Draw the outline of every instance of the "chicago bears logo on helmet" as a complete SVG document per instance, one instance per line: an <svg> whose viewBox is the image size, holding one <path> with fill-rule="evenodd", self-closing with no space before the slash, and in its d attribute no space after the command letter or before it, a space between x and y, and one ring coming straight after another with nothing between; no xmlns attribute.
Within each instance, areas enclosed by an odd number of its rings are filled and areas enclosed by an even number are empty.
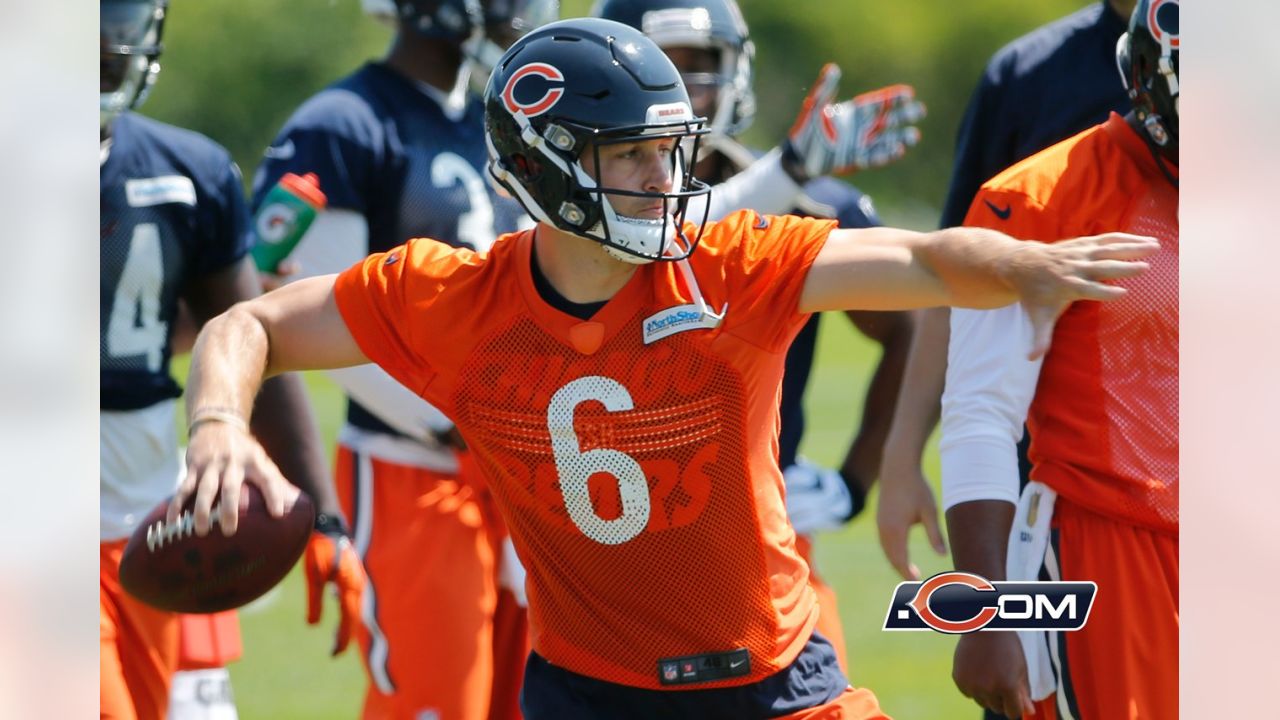
<svg viewBox="0 0 1280 720"><path fill-rule="evenodd" d="M520 68L510 76L502 92L503 104L512 115L523 114L528 119L549 111L560 99L564 93L564 76L558 68L545 63L531 63ZM516 98L516 85L530 76L541 78L545 88L543 93L531 102L522 102ZM527 80L526 85L531 84Z"/></svg>
<svg viewBox="0 0 1280 720"><path fill-rule="evenodd" d="M1149 6L1147 16L1147 24L1154 39L1163 46L1167 41L1169 48L1179 48L1179 25L1178 0L1154 0Z"/></svg>

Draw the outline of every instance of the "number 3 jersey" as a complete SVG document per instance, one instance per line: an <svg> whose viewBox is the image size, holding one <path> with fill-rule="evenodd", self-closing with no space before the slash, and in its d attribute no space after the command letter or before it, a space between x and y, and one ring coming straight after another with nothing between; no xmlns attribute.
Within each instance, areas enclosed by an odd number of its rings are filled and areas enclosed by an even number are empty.
<svg viewBox="0 0 1280 720"><path fill-rule="evenodd" d="M285 173L315 173L331 208L360 213L368 223L368 246L360 254L385 251L415 237L428 237L456 246L486 250L499 234L515 230L523 212L513 200L498 197L483 179L487 154L483 131L483 108L473 96L454 104L439 91L408 78L380 63L370 63L309 99L293 114L267 152L254 178L252 207L259 208L266 194ZM366 407L352 401L347 416L352 425L366 430L399 434L378 417L396 410Z"/></svg>
<svg viewBox="0 0 1280 720"><path fill-rule="evenodd" d="M534 648L550 662L580 674L636 687L662 688L660 660L746 649L749 672L729 667L726 679L692 685L699 688L746 684L776 672L794 659L812 632L817 608L785 514L777 455L779 389L787 347L808 316L796 310L805 275L835 222L789 217L761 217L745 210L707 227L699 247L687 262L707 303L722 319L702 313L678 263L644 264L618 293L586 322L556 310L540 297L532 277L532 231L501 237L488 254L455 249L423 238L367 259L339 276L335 295L346 324L367 356L455 420L488 478L528 574L527 587Z"/></svg>
<svg viewBox="0 0 1280 720"><path fill-rule="evenodd" d="M113 121L111 142L100 170L100 424L101 536L104 541L126 536L137 521L175 487L180 469L173 406L181 391L169 372L170 344L179 299L195 280L226 269L243 258L249 249L248 221L240 173L225 150L204 136L126 112Z"/></svg>

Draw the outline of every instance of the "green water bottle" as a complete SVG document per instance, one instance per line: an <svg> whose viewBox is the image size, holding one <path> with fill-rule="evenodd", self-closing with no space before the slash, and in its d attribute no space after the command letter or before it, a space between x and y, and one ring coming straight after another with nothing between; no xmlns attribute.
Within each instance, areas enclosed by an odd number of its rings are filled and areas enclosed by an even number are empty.
<svg viewBox="0 0 1280 720"><path fill-rule="evenodd" d="M257 266L262 272L276 272L280 262L289 255L304 235L318 213L326 207L327 199L320 189L317 175L311 172L301 176L287 172L266 195L254 220L254 227L257 239L251 253Z"/></svg>

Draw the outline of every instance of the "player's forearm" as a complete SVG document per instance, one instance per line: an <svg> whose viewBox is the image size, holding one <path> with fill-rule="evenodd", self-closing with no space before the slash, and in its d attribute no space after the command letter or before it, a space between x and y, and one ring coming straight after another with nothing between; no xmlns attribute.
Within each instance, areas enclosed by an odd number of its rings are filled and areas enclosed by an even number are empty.
<svg viewBox="0 0 1280 720"><path fill-rule="evenodd" d="M923 267L943 285L946 298L945 305L981 309L1001 307L1019 300L1012 278L1020 274L1031 274L1041 260L1029 243L1022 242L994 230L972 227L960 227L935 231L924 236L914 246L914 256Z"/></svg>
<svg viewBox="0 0 1280 720"><path fill-rule="evenodd" d="M264 379L268 355L268 335L261 322L240 303L205 324L195 344L186 393L186 405L188 422L201 413L213 410L233 412L242 419L250 417L257 392Z"/></svg>
<svg viewBox="0 0 1280 720"><path fill-rule="evenodd" d="M710 208L707 219L718 220L742 208L750 208L762 214L779 214L788 212L794 207L803 189L783 171L780 164L781 150L775 149L769 153L756 160L743 171L714 187L708 201ZM687 216L696 219L698 214L692 208Z"/></svg>
<svg viewBox="0 0 1280 720"><path fill-rule="evenodd" d="M918 310L910 349L891 424L885 443L885 454L891 458L908 458L917 463L940 417L940 400L944 384L949 333L949 307Z"/></svg>
<svg viewBox="0 0 1280 720"><path fill-rule="evenodd" d="M914 321L911 312L877 313L874 322L879 327L868 333L864 323L855 318L858 327L881 343L882 355L870 381L864 402L860 426L842 466L842 472L846 478L857 478L863 485L864 490L874 483L880 472L884 445L892 423L913 335Z"/></svg>
<svg viewBox="0 0 1280 720"><path fill-rule="evenodd" d="M294 374L286 374L265 380L262 385L252 418L252 431L286 478L305 492L315 501L318 511L331 516L341 515L324 456L322 443L301 376Z"/></svg>
<svg viewBox="0 0 1280 720"><path fill-rule="evenodd" d="M978 574L990 580L1004 580L1006 576L1006 561L1008 538L1016 507L1013 503L996 500L982 500L957 504L946 511L947 525L954 565L957 570Z"/></svg>

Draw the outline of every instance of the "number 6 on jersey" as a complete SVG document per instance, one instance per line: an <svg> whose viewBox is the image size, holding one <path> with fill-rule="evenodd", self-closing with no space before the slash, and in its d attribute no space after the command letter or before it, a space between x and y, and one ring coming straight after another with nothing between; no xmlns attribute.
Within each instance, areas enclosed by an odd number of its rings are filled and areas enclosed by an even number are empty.
<svg viewBox="0 0 1280 720"><path fill-rule="evenodd" d="M638 462L630 456L616 449L596 448L583 452L573 423L576 406L585 401L599 401L610 413L634 409L633 399L626 388L613 379L602 376L586 376L567 383L554 394L548 406L547 419L560 486L567 510L574 524L590 539L606 545L617 545L635 538L648 524L651 505L647 480ZM588 479L596 473L605 473L617 479L622 511L619 517L605 520L595 512L589 492Z"/></svg>

